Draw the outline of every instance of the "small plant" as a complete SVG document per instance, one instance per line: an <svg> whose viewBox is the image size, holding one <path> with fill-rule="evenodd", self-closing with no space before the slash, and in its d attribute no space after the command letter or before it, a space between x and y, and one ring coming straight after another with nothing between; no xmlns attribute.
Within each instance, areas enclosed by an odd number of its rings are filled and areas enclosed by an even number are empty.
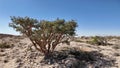
<svg viewBox="0 0 120 68"><path fill-rule="evenodd" d="M10 48L11 46L12 45L8 45L5 41L4 43L0 43L0 48Z"/></svg>
<svg viewBox="0 0 120 68"><path fill-rule="evenodd" d="M120 46L118 45L113 46L114 49L120 49Z"/></svg>
<svg viewBox="0 0 120 68"><path fill-rule="evenodd" d="M120 53L114 53L115 56L120 56Z"/></svg>
<svg viewBox="0 0 120 68"><path fill-rule="evenodd" d="M75 39L74 41L77 42L83 42L83 41L79 39Z"/></svg>
<svg viewBox="0 0 120 68"><path fill-rule="evenodd" d="M92 40L90 41L87 42L91 44L102 45L107 45L107 41L106 38L98 36L92 37Z"/></svg>

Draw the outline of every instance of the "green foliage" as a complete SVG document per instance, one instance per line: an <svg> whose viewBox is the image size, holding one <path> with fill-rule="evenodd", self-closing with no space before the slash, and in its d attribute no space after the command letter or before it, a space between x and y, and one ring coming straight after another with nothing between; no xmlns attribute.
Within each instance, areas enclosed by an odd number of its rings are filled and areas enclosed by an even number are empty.
<svg viewBox="0 0 120 68"><path fill-rule="evenodd" d="M101 45L107 45L107 41L104 37L96 36L94 37L92 37L92 41L88 41L88 43L92 44Z"/></svg>
<svg viewBox="0 0 120 68"><path fill-rule="evenodd" d="M12 22L9 25L9 26L14 28L17 31L27 36L32 42L37 50L41 51L42 53L46 54L53 51L57 45L57 44L68 41L70 37L70 36L74 36L75 34L75 28L77 27L77 23L73 20L69 21L65 21L64 19L56 19L55 21L51 21L43 20L39 21L39 20L27 17L18 17L12 16L14 17L11 17Z"/></svg>
<svg viewBox="0 0 120 68"><path fill-rule="evenodd" d="M78 42L85 42L79 39L76 39L73 41Z"/></svg>

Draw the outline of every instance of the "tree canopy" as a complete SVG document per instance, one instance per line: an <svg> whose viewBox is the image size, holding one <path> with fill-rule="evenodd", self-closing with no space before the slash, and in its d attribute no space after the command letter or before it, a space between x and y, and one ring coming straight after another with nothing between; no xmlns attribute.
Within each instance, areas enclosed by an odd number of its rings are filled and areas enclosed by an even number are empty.
<svg viewBox="0 0 120 68"><path fill-rule="evenodd" d="M21 33L26 35L32 42L36 49L40 51L45 54L50 53L48 52L53 52L55 48L58 44L68 40L69 37L75 35L75 28L77 27L77 23L74 20L66 21L63 19L57 19L53 21L43 20L38 20L33 18L27 17L18 17L12 16L11 19L12 22L9 25L9 26L14 28L17 31Z"/></svg>

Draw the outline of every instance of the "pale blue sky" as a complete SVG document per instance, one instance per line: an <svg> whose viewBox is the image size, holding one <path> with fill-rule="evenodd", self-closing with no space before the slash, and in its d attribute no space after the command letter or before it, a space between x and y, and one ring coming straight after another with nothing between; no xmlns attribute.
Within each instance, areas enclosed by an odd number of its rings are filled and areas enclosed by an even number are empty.
<svg viewBox="0 0 120 68"><path fill-rule="evenodd" d="M59 18L69 20L73 19L77 21L79 26L80 27L77 27L76 31L78 35L120 35L120 0L0 0L0 33L17 34L16 31L9 27L8 24L10 21L10 16L28 16L30 17L40 19L38 20L44 19L49 20L53 20L59 17Z"/></svg>

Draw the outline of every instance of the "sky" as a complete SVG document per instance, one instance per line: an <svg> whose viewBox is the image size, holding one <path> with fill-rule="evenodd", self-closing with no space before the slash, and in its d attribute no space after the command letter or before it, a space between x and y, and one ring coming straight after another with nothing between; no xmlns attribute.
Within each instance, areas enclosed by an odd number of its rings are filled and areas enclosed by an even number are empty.
<svg viewBox="0 0 120 68"><path fill-rule="evenodd" d="M87 36L96 35L119 35L120 37L120 0L0 0L0 33L10 34L14 34L15 35L20 34L7 25L11 22L10 17L11 16L19 16L23 17L27 16L38 19L39 20L44 20L42 19L49 20L54 20L57 18L68 20L74 19L78 24L78 26L76 29L76 34L79 36L83 36L83 35Z"/></svg>

